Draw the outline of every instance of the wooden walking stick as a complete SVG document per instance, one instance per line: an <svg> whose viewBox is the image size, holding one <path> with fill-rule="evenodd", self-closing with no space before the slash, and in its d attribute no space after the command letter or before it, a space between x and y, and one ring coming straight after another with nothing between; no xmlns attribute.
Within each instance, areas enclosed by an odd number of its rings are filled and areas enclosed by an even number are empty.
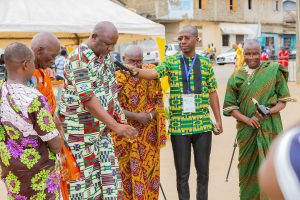
<svg viewBox="0 0 300 200"><path fill-rule="evenodd" d="M234 148L233 147L233 152L231 158L230 164L228 170L226 178L226 182L228 182L228 179L232 164L233 159L237 145L237 138L235 138L235 141L233 146Z"/></svg>

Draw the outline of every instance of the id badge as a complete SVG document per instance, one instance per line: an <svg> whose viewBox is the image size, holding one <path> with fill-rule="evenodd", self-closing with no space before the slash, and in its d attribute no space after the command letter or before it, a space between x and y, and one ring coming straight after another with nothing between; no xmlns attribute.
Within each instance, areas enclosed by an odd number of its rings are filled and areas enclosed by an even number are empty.
<svg viewBox="0 0 300 200"><path fill-rule="evenodd" d="M183 112L186 113L192 113L196 112L195 101L194 94L184 94L183 97Z"/></svg>

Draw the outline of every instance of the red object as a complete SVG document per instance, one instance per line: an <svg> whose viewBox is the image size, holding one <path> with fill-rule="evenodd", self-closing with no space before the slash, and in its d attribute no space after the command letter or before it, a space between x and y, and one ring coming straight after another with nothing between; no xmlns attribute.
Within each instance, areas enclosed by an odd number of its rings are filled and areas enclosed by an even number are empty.
<svg viewBox="0 0 300 200"><path fill-rule="evenodd" d="M268 54L264 52L262 52L260 60L263 61L267 61L268 59Z"/></svg>
<svg viewBox="0 0 300 200"><path fill-rule="evenodd" d="M279 63L284 66L287 67L288 67L289 61L289 52L287 51L280 51L278 54L279 59ZM285 57L287 58L282 58Z"/></svg>

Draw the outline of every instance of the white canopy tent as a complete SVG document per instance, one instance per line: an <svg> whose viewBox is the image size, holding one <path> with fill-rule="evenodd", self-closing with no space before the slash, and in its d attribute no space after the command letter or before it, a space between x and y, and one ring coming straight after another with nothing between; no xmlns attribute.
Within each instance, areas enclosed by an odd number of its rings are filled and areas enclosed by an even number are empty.
<svg viewBox="0 0 300 200"><path fill-rule="evenodd" d="M1 41L10 40L11 41L19 38L23 38L23 40L30 39L34 33L44 31L54 32L61 40L65 39L67 44L74 42L75 44L81 42L81 40L87 38L89 34L97 22L104 21L110 21L115 24L120 34L120 41L134 40L152 37L165 37L165 29L163 25L151 21L135 13L108 0L90 0L86 1L80 0L0 0L0 46L2 48Z"/></svg>

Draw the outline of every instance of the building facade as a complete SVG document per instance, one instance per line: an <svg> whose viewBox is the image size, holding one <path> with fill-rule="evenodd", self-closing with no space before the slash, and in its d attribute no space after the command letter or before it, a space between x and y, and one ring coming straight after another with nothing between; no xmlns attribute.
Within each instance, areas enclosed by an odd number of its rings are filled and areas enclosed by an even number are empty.
<svg viewBox="0 0 300 200"><path fill-rule="evenodd" d="M292 48L295 42L293 38L295 34L295 28L293 23L287 24L284 9L294 7L281 0L123 0L127 8L134 9L138 14L165 25L166 29L166 37L167 43L176 42L179 29L183 26L189 24L194 25L198 27L200 42L198 48L203 49L212 44L217 48L217 54L222 53L230 49L233 43L241 43L248 38L258 38L262 46L270 46L273 50L274 55L278 53L278 48L284 44L289 45L288 48Z"/></svg>

